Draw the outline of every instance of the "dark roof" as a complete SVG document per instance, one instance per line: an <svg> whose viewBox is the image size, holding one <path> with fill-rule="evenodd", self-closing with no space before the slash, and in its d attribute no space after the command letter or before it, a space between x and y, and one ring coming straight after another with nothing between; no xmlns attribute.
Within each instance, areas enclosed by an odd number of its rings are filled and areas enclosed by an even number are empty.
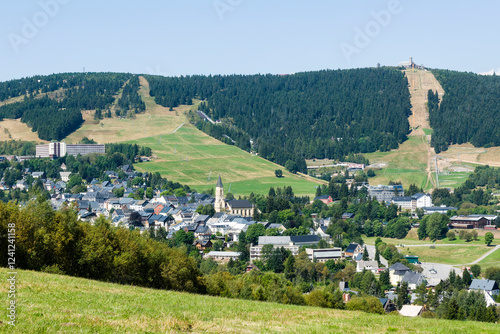
<svg viewBox="0 0 500 334"><path fill-rule="evenodd" d="M319 236L315 235L304 235L302 236L290 236L290 240L294 243L316 243L320 241L321 239Z"/></svg>
<svg viewBox="0 0 500 334"><path fill-rule="evenodd" d="M220 175L220 173L219 173L217 182L216 187L218 187L222 188L223 186Z"/></svg>
<svg viewBox="0 0 500 334"><path fill-rule="evenodd" d="M355 251L359 244L355 243L350 243L345 252L349 253L353 253Z"/></svg>
<svg viewBox="0 0 500 334"><path fill-rule="evenodd" d="M397 201L397 202L401 201L405 201L405 202L413 200L412 199L412 197L392 197L392 201Z"/></svg>
<svg viewBox="0 0 500 334"><path fill-rule="evenodd" d="M469 289L478 290L484 290L488 291L497 290L499 289L498 285L495 280L492 280L474 279L471 284L469 288Z"/></svg>
<svg viewBox="0 0 500 334"><path fill-rule="evenodd" d="M247 200L232 200L227 202L230 207L233 208L252 208L253 206L254 205Z"/></svg>
<svg viewBox="0 0 500 334"><path fill-rule="evenodd" d="M389 266L389 270L402 271L408 271L411 269L399 262L396 263L390 267Z"/></svg>
<svg viewBox="0 0 500 334"><path fill-rule="evenodd" d="M330 195L323 195L319 196L315 197L314 201L315 200L328 199L329 199Z"/></svg>
<svg viewBox="0 0 500 334"><path fill-rule="evenodd" d="M422 284L420 283L424 280L424 276L422 274L415 272L410 271L406 271L406 272L402 279L403 282L407 282L410 284Z"/></svg>

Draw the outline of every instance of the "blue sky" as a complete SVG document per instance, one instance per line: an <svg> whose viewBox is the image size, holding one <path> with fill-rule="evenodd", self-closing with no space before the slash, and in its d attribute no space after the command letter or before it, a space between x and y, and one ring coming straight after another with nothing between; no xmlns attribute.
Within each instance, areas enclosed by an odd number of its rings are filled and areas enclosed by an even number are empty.
<svg viewBox="0 0 500 334"><path fill-rule="evenodd" d="M395 65L411 56L416 63L436 68L445 68L463 71L484 72L500 67L499 51L500 47L499 21L500 3L496 1L484 1L372 0L151 0L136 1L115 0L3 0L0 15L0 81L40 74L81 71L106 71L159 74L163 75L257 73L290 73L310 70L367 67L377 65Z"/></svg>

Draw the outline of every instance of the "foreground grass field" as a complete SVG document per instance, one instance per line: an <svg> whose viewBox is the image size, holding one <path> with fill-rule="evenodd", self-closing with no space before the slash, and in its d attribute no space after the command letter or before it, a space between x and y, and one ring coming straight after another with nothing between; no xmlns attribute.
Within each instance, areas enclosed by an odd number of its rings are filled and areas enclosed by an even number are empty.
<svg viewBox="0 0 500 334"><path fill-rule="evenodd" d="M218 174L220 173L223 181L226 193L230 191L235 195L247 195L251 193L267 194L271 186L276 187L291 186L296 194L314 196L316 186L325 182L308 176L296 175L286 172L283 167L251 154L233 146L227 145L205 134L190 124L186 123L174 133L128 141L130 143L135 143L151 147L158 159L148 162L135 165L136 169L145 172L160 172L164 177L190 186L200 191L215 187ZM274 173L275 169L282 169L284 177L276 178Z"/></svg>
<svg viewBox="0 0 500 334"><path fill-rule="evenodd" d="M494 324L417 318L409 318L393 315L377 315L351 311L344 311L221 298L111 284L78 278L19 270L17 285L17 315L15 329L7 324L6 312L7 298L3 298L4 311L1 316L0 333L7 333L212 333L385 333L389 332L410 333L498 333L498 325ZM2 280L0 294L7 296L7 281ZM0 272L3 278L8 274L6 268L1 268Z"/></svg>

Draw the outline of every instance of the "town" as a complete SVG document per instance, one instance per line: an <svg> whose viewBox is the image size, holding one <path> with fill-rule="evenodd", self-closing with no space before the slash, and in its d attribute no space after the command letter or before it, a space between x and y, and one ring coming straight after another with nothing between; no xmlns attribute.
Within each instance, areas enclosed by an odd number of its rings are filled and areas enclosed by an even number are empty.
<svg viewBox="0 0 500 334"><path fill-rule="evenodd" d="M261 221L262 211L255 203L255 197L235 199L231 193L225 194L223 180L219 174L213 193L199 193L180 187L174 189L151 186L151 176L135 171L132 164L119 165L113 170L103 170L103 180L85 175L87 182L77 173L72 173L63 161L50 179L43 171L23 167L40 159L48 163L55 163L64 156L70 163L85 157L96 157L105 153L105 145L67 145L61 142L37 146L36 157L1 156L12 165L5 169L0 190L15 194L19 200L34 187L42 188L54 210L75 209L78 219L93 225L101 218L109 219L113 227L135 231L165 241L181 238L206 261L229 267L243 259L244 271L261 270L281 271L287 257L282 258L281 264L268 264L276 252L287 252L290 256L299 258L304 254L310 263L320 263L327 268L354 266L354 272L346 276L336 275L340 280L339 289L344 303L348 303L352 296L366 290L358 282L368 272L379 277L383 290L371 293L379 297L380 304L385 312L395 311L405 316L419 316L428 310L422 294L442 289L443 283L449 284L450 279L463 281L469 291L479 291L484 297L485 307L498 306L499 289L496 280L480 279L476 268L470 266L458 269L450 265L434 263L422 263L416 255L392 254L380 238L372 245L365 245L360 237L349 237L345 230L332 232L333 228L342 224L354 224L358 213L345 207L330 216L324 214L325 210L335 204L342 206L339 200L346 201L342 196L333 199L331 195L319 195L312 200L302 199L304 206L297 211L298 219L307 222L299 225L272 215ZM401 185L370 185L366 182L357 185L347 178L343 184L351 194L358 193L353 197L348 197L351 202L359 202L360 194L365 194L365 199L394 212L384 216L391 222L384 221L381 228L387 232L393 224L399 231L419 227L419 222L426 217L443 216L457 211L458 207L433 206L431 194L419 192L404 197L405 191ZM445 230L464 232L482 230L496 231L500 218L492 214L455 215L448 218ZM365 165L343 164L353 173L363 173ZM368 236L367 222L358 227ZM292 189L284 189L289 199L293 198ZM411 226L395 226L402 219ZM17 180L12 178L13 170L17 171ZM149 158L134 156L134 161ZM374 233L381 237L385 233Z"/></svg>

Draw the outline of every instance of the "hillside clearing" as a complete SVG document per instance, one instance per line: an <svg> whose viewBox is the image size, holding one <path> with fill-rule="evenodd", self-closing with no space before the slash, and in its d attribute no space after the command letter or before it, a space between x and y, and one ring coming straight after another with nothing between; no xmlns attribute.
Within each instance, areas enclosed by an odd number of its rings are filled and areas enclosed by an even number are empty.
<svg viewBox="0 0 500 334"><path fill-rule="evenodd" d="M459 331L469 332L496 333L498 329L496 324L417 318L409 318L393 315L377 315L351 311L344 311L252 301L229 299L119 285L65 276L18 270L17 281L17 316L14 330L9 326L4 311L0 328L0 332L31 333L178 333L186 332L205 333L384 333L388 331L406 333L451 333ZM7 282L3 279L0 293L7 295ZM7 276L7 269L0 268L3 277ZM8 301L5 297L3 304L7 305Z"/></svg>
<svg viewBox="0 0 500 334"><path fill-rule="evenodd" d="M25 123L22 123L20 119L5 119L2 121L0 121L0 141L16 140L31 141L38 143L47 143L38 137L37 133L32 131Z"/></svg>
<svg viewBox="0 0 500 334"><path fill-rule="evenodd" d="M283 167L251 154L233 146L225 144L202 132L187 122L174 133L158 136L139 139L127 142L148 146L152 148L157 159L152 161L134 165L141 172L158 172L169 179L188 185L200 191L215 187L218 174L220 173L224 184L226 193L230 192L236 195L248 195L252 192L262 194L267 194L270 187L292 186L295 194L314 196L316 186L326 182L301 175L295 175L285 171ZM278 179L273 172L277 169L282 169L284 177Z"/></svg>

